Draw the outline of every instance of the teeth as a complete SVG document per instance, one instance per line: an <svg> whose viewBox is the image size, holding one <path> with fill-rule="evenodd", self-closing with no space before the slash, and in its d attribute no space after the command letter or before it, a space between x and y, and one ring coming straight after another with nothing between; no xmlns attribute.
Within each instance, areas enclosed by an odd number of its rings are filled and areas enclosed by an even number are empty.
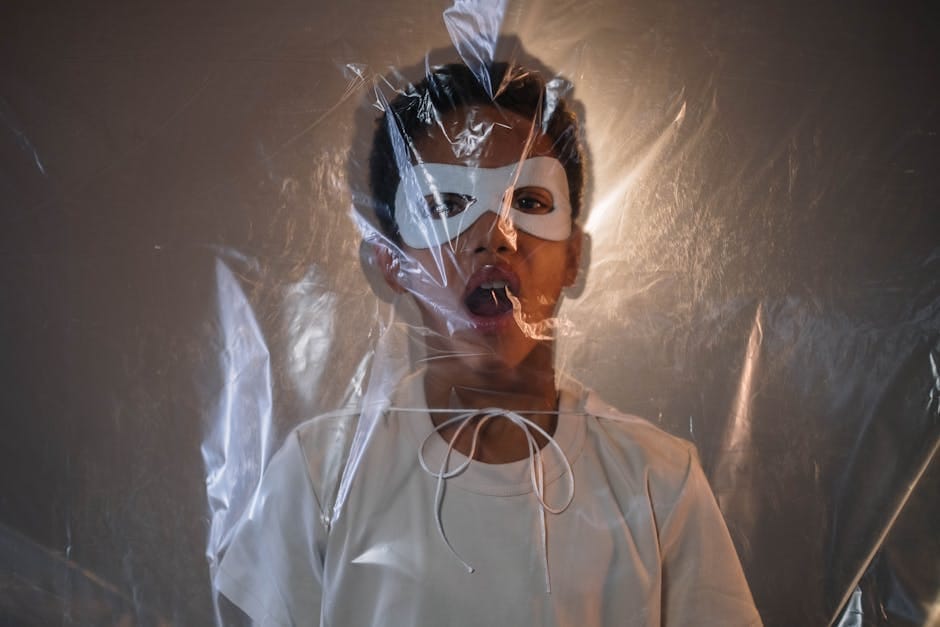
<svg viewBox="0 0 940 627"><path fill-rule="evenodd" d="M480 288L486 290L496 290L503 289L507 287L507 281L494 281L492 282L485 282L480 285Z"/></svg>

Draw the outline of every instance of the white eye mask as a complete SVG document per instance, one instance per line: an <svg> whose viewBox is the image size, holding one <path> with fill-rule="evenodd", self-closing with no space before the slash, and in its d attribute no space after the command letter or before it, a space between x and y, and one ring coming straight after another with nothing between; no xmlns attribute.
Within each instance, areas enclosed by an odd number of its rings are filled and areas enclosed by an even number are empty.
<svg viewBox="0 0 940 627"><path fill-rule="evenodd" d="M563 241L571 235L572 210L566 173L559 160L551 157L533 157L520 162L497 168L481 168L448 164L428 163L417 164L404 171L396 193L394 216L404 243L413 248L425 249L442 245L464 232L488 211L505 216L515 227L539 238L554 241ZM553 208L545 214L528 213L512 207L512 190L538 186L552 195ZM432 196L441 197L448 194L462 196L469 203L464 210L451 216L437 215L429 208L426 197Z"/></svg>

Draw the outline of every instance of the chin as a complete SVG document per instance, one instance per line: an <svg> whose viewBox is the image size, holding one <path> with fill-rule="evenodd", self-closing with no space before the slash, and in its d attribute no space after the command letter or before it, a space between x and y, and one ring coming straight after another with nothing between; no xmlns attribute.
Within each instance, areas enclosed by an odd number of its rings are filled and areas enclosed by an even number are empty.
<svg viewBox="0 0 940 627"><path fill-rule="evenodd" d="M433 312L423 309L425 327L432 330L432 335L427 338L427 347L430 360L440 365L448 363L483 376L507 376L515 372L547 363L551 364L551 342L543 338L530 337L520 326L512 311L495 316L486 317L474 315L465 311L452 311L450 316L441 316L439 312ZM543 359L532 359L537 355L549 357L547 362Z"/></svg>

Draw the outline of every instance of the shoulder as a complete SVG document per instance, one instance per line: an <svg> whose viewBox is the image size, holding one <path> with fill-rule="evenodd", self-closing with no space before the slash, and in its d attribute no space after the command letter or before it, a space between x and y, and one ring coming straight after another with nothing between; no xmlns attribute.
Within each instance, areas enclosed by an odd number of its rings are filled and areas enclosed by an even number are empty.
<svg viewBox="0 0 940 627"><path fill-rule="evenodd" d="M591 392L585 398L584 408L588 416L588 437L592 439L598 457L606 468L608 476L616 476L616 480L611 480L611 489L622 496L628 494L642 494L650 501L657 526L664 533L687 527L691 520L707 535L724 538L727 533L707 479L701 466L695 446L690 442L667 433L641 417L624 413L606 404Z"/></svg>
<svg viewBox="0 0 940 627"><path fill-rule="evenodd" d="M284 444L271 463L273 465L278 456L288 457L295 471L302 470L319 501L326 507L333 500L340 477L347 460L359 424L359 413L355 410L329 412L308 420L295 427L286 439Z"/></svg>
<svg viewBox="0 0 940 627"><path fill-rule="evenodd" d="M286 442L294 442L308 460L316 461L322 458L329 458L339 450L348 449L356 431L359 420L359 411L353 410L340 410L320 415L307 420L294 428L288 437Z"/></svg>
<svg viewBox="0 0 940 627"><path fill-rule="evenodd" d="M585 391L584 412L596 419L597 428L602 429L605 436L614 442L652 461L670 462L670 460L685 459L690 455L696 455L694 443L668 433L653 424L647 419L623 412L600 399L593 391Z"/></svg>
<svg viewBox="0 0 940 627"><path fill-rule="evenodd" d="M667 433L644 418L623 412L606 403L593 392L585 391L583 408L588 417L587 426L589 446L593 447L602 462L617 469L637 488L642 488L654 494L675 493L681 490L688 480L690 473L701 473L696 448L691 442Z"/></svg>

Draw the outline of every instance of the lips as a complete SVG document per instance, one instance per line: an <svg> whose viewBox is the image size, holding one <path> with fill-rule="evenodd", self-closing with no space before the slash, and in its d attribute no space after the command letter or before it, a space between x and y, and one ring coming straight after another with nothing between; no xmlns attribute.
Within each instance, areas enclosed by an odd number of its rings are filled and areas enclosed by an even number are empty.
<svg viewBox="0 0 940 627"><path fill-rule="evenodd" d="M512 319L513 303L509 295L518 293L520 282L518 275L509 267L504 265L486 265L475 272L468 281L464 296L464 304L474 320L480 325L487 325L502 319Z"/></svg>

